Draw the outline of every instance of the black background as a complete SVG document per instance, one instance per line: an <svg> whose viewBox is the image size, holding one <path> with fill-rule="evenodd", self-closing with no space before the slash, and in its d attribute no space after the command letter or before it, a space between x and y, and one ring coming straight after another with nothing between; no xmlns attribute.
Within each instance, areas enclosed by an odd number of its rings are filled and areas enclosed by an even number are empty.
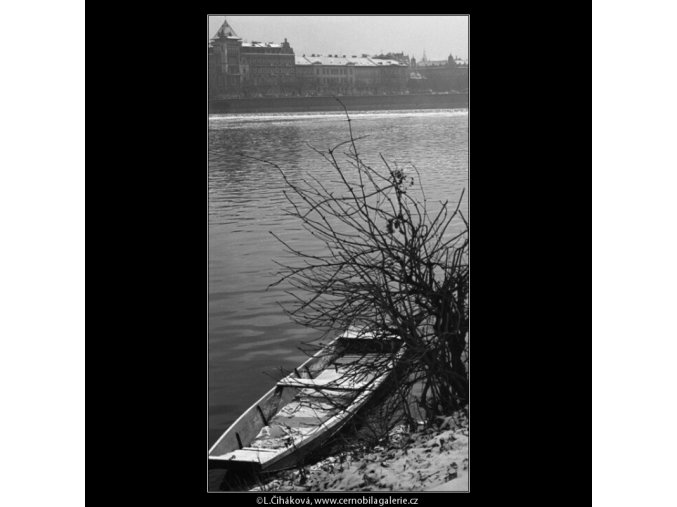
<svg viewBox="0 0 677 507"><path fill-rule="evenodd" d="M588 501L591 481L591 380L589 231L591 194L590 179L590 15L533 7L503 9L453 4L447 14L470 14L470 181L471 265L471 494L422 494L418 505L439 501L460 502L520 501L530 505L570 496L577 504ZM256 494L207 494L207 407L207 97L205 35L208 13L221 14L230 5L214 3L209 10L170 5L140 11L138 7L108 13L87 9L87 494L91 501L119 495L122 502L146 495L158 502L183 499L254 504Z"/></svg>

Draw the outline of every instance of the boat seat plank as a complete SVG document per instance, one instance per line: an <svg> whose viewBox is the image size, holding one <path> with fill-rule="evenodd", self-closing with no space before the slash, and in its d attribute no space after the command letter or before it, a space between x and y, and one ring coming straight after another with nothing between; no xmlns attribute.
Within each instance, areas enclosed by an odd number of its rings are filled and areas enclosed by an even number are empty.
<svg viewBox="0 0 677 507"><path fill-rule="evenodd" d="M366 387L368 383L367 382L357 383L347 380L344 382L339 382L335 379L331 378L327 380L317 379L306 379L285 377L277 383L278 386L289 387L312 388L321 389L344 390L356 391L364 389L367 390L372 390Z"/></svg>
<svg viewBox="0 0 677 507"><path fill-rule="evenodd" d="M335 404L340 403L342 404L349 403L354 399L356 392L343 390L334 390L330 388L325 388L320 391L320 390L309 388L304 388L299 391L298 398L299 400L311 402L327 402Z"/></svg>

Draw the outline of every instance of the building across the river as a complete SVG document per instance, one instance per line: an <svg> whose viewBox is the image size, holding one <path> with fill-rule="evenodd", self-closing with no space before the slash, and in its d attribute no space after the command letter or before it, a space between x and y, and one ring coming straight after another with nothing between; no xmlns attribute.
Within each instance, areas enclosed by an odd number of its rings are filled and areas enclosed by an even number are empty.
<svg viewBox="0 0 677 507"><path fill-rule="evenodd" d="M287 40L280 44L256 42L243 42L226 20L211 40L209 46L209 90L211 98L219 98L258 95L285 94L290 93L295 79L295 70L294 53Z"/></svg>
<svg viewBox="0 0 677 507"><path fill-rule="evenodd" d="M395 60L386 60L371 58L366 55L320 55L312 54L307 56L296 57L297 92L302 95L312 95L334 93L343 95L360 94L401 93L406 90L409 71L407 66Z"/></svg>
<svg viewBox="0 0 677 507"><path fill-rule="evenodd" d="M419 91L423 90L439 92L452 91L467 91L468 85L468 61L451 55L445 60L428 60L424 54L423 58L418 62L413 58L411 63L412 71L410 85L410 89Z"/></svg>
<svg viewBox="0 0 677 507"><path fill-rule="evenodd" d="M371 57L367 55L307 55L297 56L286 39L281 43L243 42L226 20L209 43L209 95L211 99L242 97L335 95L370 95L407 93L408 89L417 90L445 91L451 88L449 83L463 87L463 73L458 73L459 64L451 58L437 65L424 59L418 64L403 53L390 53ZM467 69L464 76L467 82Z"/></svg>
<svg viewBox="0 0 677 507"><path fill-rule="evenodd" d="M208 47L208 62L209 96L215 98L237 96L241 93L241 58L240 53L242 42L226 20L212 39Z"/></svg>
<svg viewBox="0 0 677 507"><path fill-rule="evenodd" d="M286 38L282 44L256 42L243 42L240 52L241 58L241 83L243 95L267 95L276 94L287 95L292 92L295 81L295 55Z"/></svg>

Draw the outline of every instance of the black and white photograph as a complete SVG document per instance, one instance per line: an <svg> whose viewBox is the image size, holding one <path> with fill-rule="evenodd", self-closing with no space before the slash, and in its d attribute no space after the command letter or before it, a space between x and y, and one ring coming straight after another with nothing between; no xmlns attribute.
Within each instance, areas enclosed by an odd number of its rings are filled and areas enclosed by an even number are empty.
<svg viewBox="0 0 677 507"><path fill-rule="evenodd" d="M164 6L100 11L81 0L58 2L5 2L0 9L2 69L0 131L0 506L74 506L101 502L166 504L221 501L255 505L412 505L509 502L528 505L674 506L677 502L676 324L677 126L676 7L651 0L641 5L595 0L590 13L554 6L451 6L449 14L225 14L226 6L169 10ZM592 82L592 130L586 124Z"/></svg>
<svg viewBox="0 0 677 507"><path fill-rule="evenodd" d="M73 506L97 503L224 501L255 505L424 505L441 502L544 504L611 506L674 506L677 502L676 324L677 223L677 93L675 6L651 0L641 5L594 0L591 14L558 6L452 6L449 14L228 14L208 8L98 10L82 0L4 4L0 8L2 70L0 130L0 506ZM592 130L586 127L592 82Z"/></svg>
<svg viewBox="0 0 677 507"><path fill-rule="evenodd" d="M470 15L250 16L211 14L207 19L208 137L208 437L207 480L209 492L470 492L470 246L469 129L470 63Z"/></svg>

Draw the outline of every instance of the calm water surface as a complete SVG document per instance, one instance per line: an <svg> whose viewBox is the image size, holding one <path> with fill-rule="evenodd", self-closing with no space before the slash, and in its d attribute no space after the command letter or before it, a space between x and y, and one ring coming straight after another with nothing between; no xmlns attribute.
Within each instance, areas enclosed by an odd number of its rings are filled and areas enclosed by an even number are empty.
<svg viewBox="0 0 677 507"><path fill-rule="evenodd" d="M334 179L327 164L307 144L325 149L347 139L348 133L345 115L337 113L268 113L233 115L209 115L209 166L208 170L209 222L209 445L213 444L218 437L243 411L275 384L275 379L280 377L279 367L292 368L308 357L297 346L321 334L293 324L277 304L290 300L281 286L265 290L276 278L274 261L283 259L282 247L268 232L273 231L302 250L316 248L296 222L284 215L283 181L276 169L271 166L239 156L239 152L278 163L292 179L311 173L331 185ZM406 170L406 163L413 162L418 169L429 201L456 200L468 185L468 110L363 111L351 114L354 136L368 135L357 144L366 161L380 168L379 153ZM467 210L467 198L462 207Z"/></svg>

